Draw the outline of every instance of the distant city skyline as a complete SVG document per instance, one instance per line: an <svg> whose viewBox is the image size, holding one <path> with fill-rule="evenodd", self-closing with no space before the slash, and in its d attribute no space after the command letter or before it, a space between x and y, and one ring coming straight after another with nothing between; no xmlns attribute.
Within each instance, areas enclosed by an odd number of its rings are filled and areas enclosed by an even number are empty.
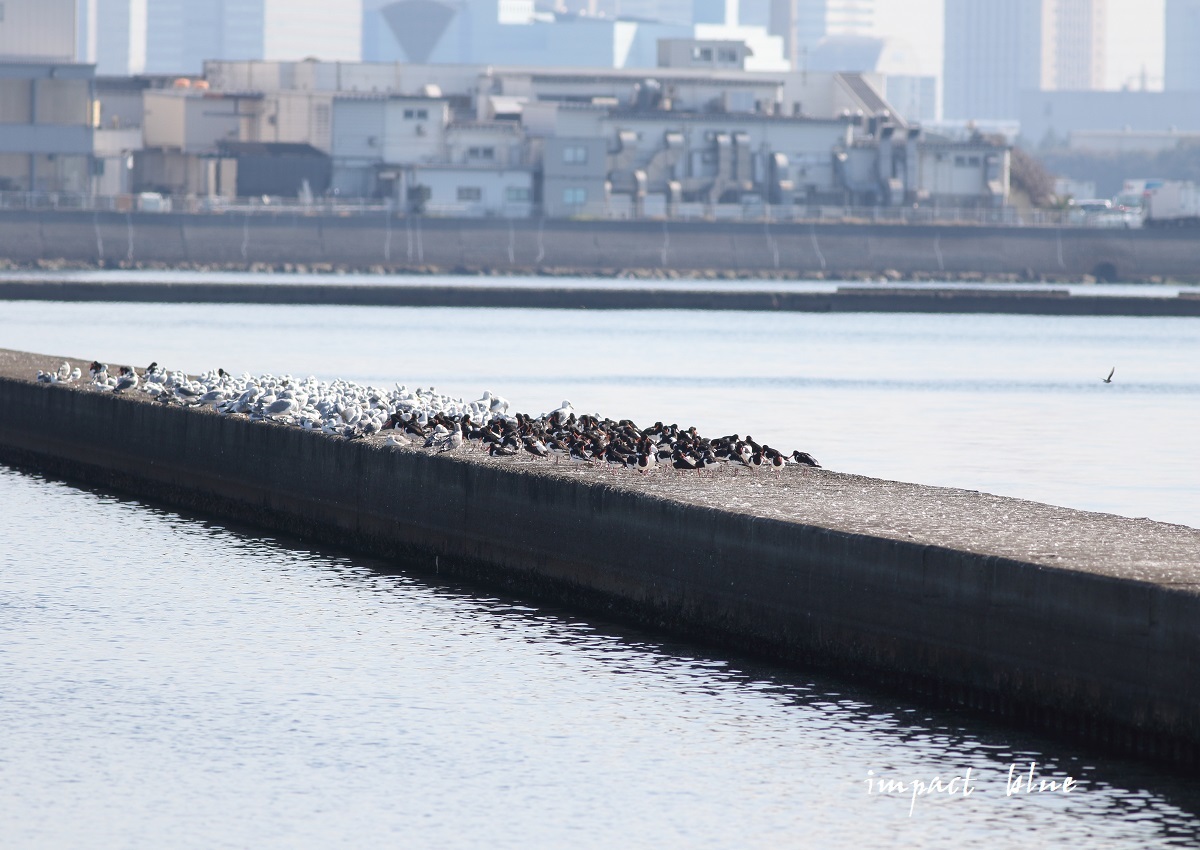
<svg viewBox="0 0 1200 850"><path fill-rule="evenodd" d="M100 75L200 73L205 60L227 58L252 59L297 59L309 55L356 62L362 54L361 0L125 0L76 0L76 41L79 60L96 63Z"/></svg>
<svg viewBox="0 0 1200 850"><path fill-rule="evenodd" d="M1149 89L1161 89L1163 80L1164 44L1164 0L1108 0L1104 85L1105 89L1140 88L1144 68ZM943 22L944 0L875 0L875 35L901 38L911 43L920 56L923 73L941 75L943 58Z"/></svg>
<svg viewBox="0 0 1200 850"><path fill-rule="evenodd" d="M258 6L289 9L290 13L274 18L275 38L291 38L293 28L302 20L312 25L312 15L297 14L286 0L156 0L78 0L81 26L98 17L106 22L105 35L98 46L95 34L80 33L82 54L101 59L102 73L120 73L122 68L162 72L174 70L173 54L181 60L177 71L196 73L201 54L222 52L207 44L214 41L214 27L192 19L209 4L242 12L244 7ZM1160 90L1164 87L1165 0L1108 0L1100 86L1106 89ZM853 30L861 33L864 23L874 36L899 38L912 46L921 74L942 78L944 70L944 0L811 0L798 9L811 17L814 9L828 3L831 25L840 31L846 25L842 18L855 22ZM326 51L306 48L305 53L374 57L374 34L369 26L360 45ZM668 7L691 10L694 0L643 0L648 11ZM742 0L743 12L764 19L770 0ZM250 51L234 49L233 53L260 56L291 56L286 49L268 49L265 43ZM158 21L171 24L147 45L143 28ZM341 8L336 0L306 0L306 4ZM240 23L231 30L243 40L253 34ZM120 14L138 9L141 18ZM369 1L371 9L387 0ZM115 51L123 61L106 58ZM798 20L802 34L807 19Z"/></svg>

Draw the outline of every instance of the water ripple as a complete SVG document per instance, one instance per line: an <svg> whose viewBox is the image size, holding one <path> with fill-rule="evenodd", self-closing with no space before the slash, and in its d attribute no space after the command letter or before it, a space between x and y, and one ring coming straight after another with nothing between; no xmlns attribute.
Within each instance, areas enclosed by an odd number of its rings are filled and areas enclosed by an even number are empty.
<svg viewBox="0 0 1200 850"><path fill-rule="evenodd" d="M709 652L600 620L452 584L434 585L379 562L347 557L71 487L0 467L0 534L8 542L0 584L0 827L5 847L354 847L386 845L453 847L748 847L900 845L940 848L981 841L989 846L1186 847L1200 841L1200 795L1190 782L948 713L933 711L838 681L774 668L739 656ZM867 774L906 781L963 772L973 769L975 794L919 798L910 818L908 797L867 793ZM1041 776L1078 779L1075 793L1005 797L1007 768L1032 762Z"/></svg>

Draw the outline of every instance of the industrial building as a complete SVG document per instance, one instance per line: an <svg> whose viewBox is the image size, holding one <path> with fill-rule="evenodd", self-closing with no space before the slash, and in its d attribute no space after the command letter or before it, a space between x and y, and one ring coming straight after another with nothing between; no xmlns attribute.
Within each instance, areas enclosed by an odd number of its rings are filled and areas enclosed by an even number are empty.
<svg viewBox="0 0 1200 850"><path fill-rule="evenodd" d="M94 78L92 66L73 64L75 45L75 0L4 0L0 17L0 191L45 192L88 192L92 165Z"/></svg>
<svg viewBox="0 0 1200 850"><path fill-rule="evenodd" d="M883 78L883 95L896 110L910 120L932 122L938 119L938 89L936 76L924 73L919 56L910 44L898 39L856 35L835 35L825 37L809 56L808 71L871 73L879 75Z"/></svg>
<svg viewBox="0 0 1200 850"><path fill-rule="evenodd" d="M87 192L90 187L91 156L93 147L91 110L93 78L91 66L34 62L0 62L0 191Z"/></svg>
<svg viewBox="0 0 1200 850"><path fill-rule="evenodd" d="M234 62L209 62L205 79L177 87L144 90L144 149L134 155L141 186L176 195L232 195L247 166L231 156L251 144L260 165L286 152L299 170L299 150L328 159L327 195L339 198L370 198L427 215L451 215L739 218L767 213L787 216L811 206L938 204L944 206L1003 206L1008 194L1008 148L984 137L957 142L931 137L894 110L881 94L879 75L828 73L772 73L694 68L691 59L717 42L664 45L663 61L683 64L641 71L516 66ZM268 167L286 196L321 192L326 185L310 161L287 183L288 165L281 159Z"/></svg>
<svg viewBox="0 0 1200 850"><path fill-rule="evenodd" d="M721 18L719 23L694 25L691 36L657 40L647 68L321 61L209 61L200 75L94 75L92 65L67 62L76 49L75 0L6 0L0 43L28 53L0 66L0 190L110 196L152 192L173 196L195 208L248 196L315 201L361 199L424 215L742 218L797 215L814 206L1003 206L1008 193L1008 148L983 136L957 142L931 137L889 102L881 74L753 69L751 60L779 55L783 38L764 35L773 47L760 54L741 35L737 0L725 0L696 15ZM124 29L141 9L126 0L126 15L105 20ZM19 20L24 36L16 40L4 25ZM257 15L268 13L274 0L254 0ZM116 0L89 0L89 15ZM516 0L503 14L526 14ZM146 0L147 21L151 10L167 0ZM197 43L207 37L197 24Z"/></svg>

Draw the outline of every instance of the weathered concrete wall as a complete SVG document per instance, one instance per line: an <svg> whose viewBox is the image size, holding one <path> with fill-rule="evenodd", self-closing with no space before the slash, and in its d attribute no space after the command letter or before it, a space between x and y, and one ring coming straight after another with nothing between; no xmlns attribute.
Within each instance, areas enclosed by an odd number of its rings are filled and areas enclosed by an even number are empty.
<svg viewBox="0 0 1200 850"><path fill-rule="evenodd" d="M292 428L33 382L0 376L0 458L157 500L347 547L571 604L595 607L678 632L804 664L814 664L1009 715L1151 757L1197 763L1200 741L1200 531L1002 500L1041 510L1047 527L1027 531L1036 541L984 553L960 546L955 538L862 532L767 514L769 503L735 511L664 495L646 479L553 470L553 464L502 464L332 438ZM985 495L899 485L912 495L890 509L919 512L922 491L967 527L997 510ZM1081 537L1073 544L1104 562L1132 538L1139 560L1087 569L1050 567L1029 558L1041 537L1043 553L1056 550L1056 538ZM821 472L814 478L831 499L876 500L864 479Z"/></svg>
<svg viewBox="0 0 1200 850"><path fill-rule="evenodd" d="M833 275L894 270L904 274L960 275L971 274L1140 280L1152 277L1200 280L1200 232L1188 228L1119 230L912 225L750 223L386 218L226 213L218 215L42 212L0 212L0 257L23 264L48 259L93 263L139 262L172 264L326 264L355 268L424 268L506 271L553 269L589 273L625 269L671 269L680 271L801 272Z"/></svg>

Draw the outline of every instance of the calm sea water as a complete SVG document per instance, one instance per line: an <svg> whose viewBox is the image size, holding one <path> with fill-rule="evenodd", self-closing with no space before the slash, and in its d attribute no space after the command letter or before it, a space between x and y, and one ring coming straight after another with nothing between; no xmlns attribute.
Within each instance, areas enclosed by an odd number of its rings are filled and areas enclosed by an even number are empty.
<svg viewBox="0 0 1200 850"><path fill-rule="evenodd" d="M406 574L392 565L341 556L0 468L0 847L11 848L647 847L1191 847L1200 842L1200 793L1192 781L844 684L681 644L599 620ZM0 346L126 363L257 371L427 385L472 398L489 388L535 414L569 400L607 415L694 424L707 433L748 432L773 444L810 450L832 468L885 477L965 487L1200 526L1195 424L1200 414L1200 320L965 316L556 311L7 303L0 305ZM906 783L959 776L972 769L972 795L872 793L874 778ZM1074 792L1006 796L1008 771L1032 763L1041 778L1079 780Z"/></svg>
<svg viewBox="0 0 1200 850"><path fill-rule="evenodd" d="M9 850L60 848L544 848L1021 847L1116 848L1193 847L1200 841L1200 791L1193 780L1114 760L839 683L678 644L599 620L411 577L369 560L344 558L0 467L0 813L0 845ZM867 780L946 782L971 770L971 795L880 793ZM1078 781L1073 792L1006 795L1009 770L1032 762L1039 778Z"/></svg>
<svg viewBox="0 0 1200 850"><path fill-rule="evenodd" d="M507 397L521 410L539 414L568 399L578 408L618 418L695 424L705 434L746 433L782 448L808 450L830 468L877 477L974 489L1084 509L1140 516L1200 527L1200 446L1195 435L1200 409L1200 319L893 314L786 314L684 311L581 311L189 305L11 303L0 304L0 346L146 366L153 360L174 368L265 371L435 387L468 398L489 390ZM1100 381L1115 366L1113 384Z"/></svg>

